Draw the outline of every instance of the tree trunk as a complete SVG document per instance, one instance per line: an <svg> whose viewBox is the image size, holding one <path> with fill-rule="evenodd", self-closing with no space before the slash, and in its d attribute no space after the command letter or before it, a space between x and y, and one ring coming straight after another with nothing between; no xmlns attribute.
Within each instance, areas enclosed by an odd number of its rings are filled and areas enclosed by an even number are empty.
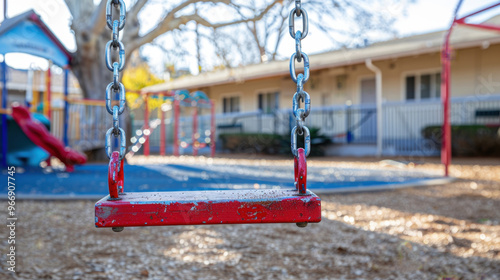
<svg viewBox="0 0 500 280"><path fill-rule="evenodd" d="M113 72L106 68L105 59L105 47L110 38L107 29L98 36L91 37L87 31L79 31L75 30L75 37L77 41L78 48L72 62L72 70L78 81L82 90L84 98L100 100L105 100L105 90L108 84L113 81ZM126 132L127 147L130 146L129 140L131 135L132 125L128 109L127 107L121 119L125 121L119 124ZM106 159L103 148L92 151L87 151L91 158L99 161ZM102 131L103 137L107 131ZM109 119L112 119L112 115L108 115Z"/></svg>
<svg viewBox="0 0 500 280"><path fill-rule="evenodd" d="M81 47L76 51L75 58L72 64L72 70L79 82L85 98L105 100L105 88L113 79L113 73L107 69L105 62L105 46L109 38L103 34L91 42L80 45ZM85 33L81 36L76 37L85 37Z"/></svg>

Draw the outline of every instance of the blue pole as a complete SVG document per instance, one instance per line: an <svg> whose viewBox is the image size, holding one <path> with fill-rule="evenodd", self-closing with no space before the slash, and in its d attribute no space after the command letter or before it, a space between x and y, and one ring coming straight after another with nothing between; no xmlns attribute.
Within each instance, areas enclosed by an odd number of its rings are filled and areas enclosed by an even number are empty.
<svg viewBox="0 0 500 280"><path fill-rule="evenodd" d="M352 114L351 105L347 105L346 108L346 131L347 129L346 137L347 143L351 143L353 140L353 134L351 130L351 118Z"/></svg>
<svg viewBox="0 0 500 280"><path fill-rule="evenodd" d="M2 165L3 167L7 167L7 144L8 146L7 137L7 116L6 114L2 114ZM7 74L6 76L7 69L7 65L5 61L5 55L2 64L2 109L6 109L7 107Z"/></svg>
<svg viewBox="0 0 500 280"><path fill-rule="evenodd" d="M67 69L64 69L64 94L65 98L64 113L63 134L63 141L65 146L67 147L69 146L68 135L68 131L69 113L68 92L69 94L68 87L69 69L65 68Z"/></svg>

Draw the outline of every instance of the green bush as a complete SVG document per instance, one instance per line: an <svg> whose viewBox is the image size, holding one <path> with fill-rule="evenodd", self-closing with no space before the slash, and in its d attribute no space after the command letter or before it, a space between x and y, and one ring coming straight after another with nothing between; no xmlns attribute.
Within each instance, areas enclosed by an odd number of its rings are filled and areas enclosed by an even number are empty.
<svg viewBox="0 0 500 280"><path fill-rule="evenodd" d="M500 135L499 133L500 125L451 125L452 138L452 156L500 156ZM441 126L428 126L423 129L422 132L423 137L431 140L441 146L442 139Z"/></svg>
<svg viewBox="0 0 500 280"><path fill-rule="evenodd" d="M257 153L272 154L276 154L281 152L282 136L275 134L268 134L246 133L233 133L229 134L224 134L218 135L222 143L223 149L238 153Z"/></svg>
<svg viewBox="0 0 500 280"><path fill-rule="evenodd" d="M243 133L231 133L229 134L221 134L219 137L222 143L223 149L238 153L252 153L275 154L291 154L291 144L290 133L285 135L273 134ZM311 151L310 155L315 156L323 156L325 151L324 146L332 142L329 138L320 134L320 128L310 128L311 146ZM298 135L298 147L303 147L304 138Z"/></svg>
<svg viewBox="0 0 500 280"><path fill-rule="evenodd" d="M325 149L328 144L332 143L331 139L325 136L320 133L320 128L314 127L310 128L311 149L310 156L324 156L325 154ZM297 135L298 148L299 147L304 147L304 137L299 135ZM286 138L286 142L289 148L291 145L290 133L289 133ZM290 148L286 151L290 152Z"/></svg>

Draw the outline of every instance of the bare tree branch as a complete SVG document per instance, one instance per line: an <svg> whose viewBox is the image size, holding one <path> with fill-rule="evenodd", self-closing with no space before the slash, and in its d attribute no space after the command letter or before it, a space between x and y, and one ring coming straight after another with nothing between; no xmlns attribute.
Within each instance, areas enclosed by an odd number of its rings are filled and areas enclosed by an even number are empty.
<svg viewBox="0 0 500 280"><path fill-rule="evenodd" d="M140 31L141 25L138 18L138 15L140 12L149 1L150 0L137 0L135 4L130 8L127 14L127 23L124 30L123 35L123 40L125 44L127 44L135 39L139 37L139 33ZM137 48L133 48L132 51L136 49ZM129 52L130 55L133 52ZM128 59L128 54L127 57Z"/></svg>
<svg viewBox="0 0 500 280"><path fill-rule="evenodd" d="M149 0L137 0L137 2L132 6L128 12L128 13L127 17L133 19L137 20L137 17L139 13L143 8L148 1Z"/></svg>
<svg viewBox="0 0 500 280"><path fill-rule="evenodd" d="M166 0L128 0L129 6L126 25L121 38L126 47L126 62L133 52L145 44L154 42L160 35L167 34L173 37L173 42L183 42L194 37L184 35L196 31L187 24L195 21L199 28L196 38L213 46L218 57L212 63L219 66L232 67L243 64L259 62L265 54L271 60L282 59L277 50L288 32L287 24L288 12L293 4L292 0L179 0L170 5L165 5ZM356 46L364 43L363 39L373 37L373 31L387 32L394 28L391 22L395 17L394 11L400 13L398 8L410 0L379 0L375 1L361 0L307 0L310 24L326 38L332 40L331 44L326 44L325 48L335 49L344 46ZM110 32L106 30L105 7L107 0L64 0L72 16L71 28L74 32L77 46L72 67L87 98L102 98L102 90L112 79L112 75L104 66L104 47L109 39ZM167 7L154 28L143 34L144 26L139 20L141 12L150 5L157 7ZM183 61L194 54L187 50L175 46L167 53L169 61ZM230 10L230 16L219 19L210 12L220 12L219 8ZM374 2L387 6L387 10L373 11ZM200 3L196 9L192 9L195 3ZM204 54L209 48L201 48ZM214 58L211 54L207 61ZM281 5L280 9L275 7ZM246 28L240 25L245 24Z"/></svg>
<svg viewBox="0 0 500 280"><path fill-rule="evenodd" d="M286 29L285 27L286 25L286 17L282 17L278 30L277 40L276 41L272 55L272 60L276 60L278 49Z"/></svg>
<svg viewBox="0 0 500 280"><path fill-rule="evenodd" d="M69 0L64 0L72 16L73 20L71 26L73 30L84 30L87 25L87 22L95 7L93 0L83 0L79 1Z"/></svg>
<svg viewBox="0 0 500 280"><path fill-rule="evenodd" d="M68 8L68 9L73 17L73 18L77 18L79 15L78 11L79 11L78 7L80 2L79 1L65 0L65 3Z"/></svg>
<svg viewBox="0 0 500 280"><path fill-rule="evenodd" d="M91 34L97 35L101 33L104 27L105 29L106 25L106 16L105 18L106 10L106 0L101 0L100 4L97 7L93 12L89 22L88 23L87 30L91 30Z"/></svg>
<svg viewBox="0 0 500 280"><path fill-rule="evenodd" d="M191 21L195 21L201 25L215 29L224 27L262 19L265 14L277 4L281 0L275 0L270 4L259 14L253 18L243 19L222 23L212 23L196 13L179 17L175 17L175 13L176 13L189 5L196 2L216 2L218 3L223 2L227 4L231 2L227 0L223 1L207 0L190 0L184 2L170 11L152 31L131 42L132 48L138 48L138 47L151 42L159 36L167 32L178 28L182 25L184 25Z"/></svg>

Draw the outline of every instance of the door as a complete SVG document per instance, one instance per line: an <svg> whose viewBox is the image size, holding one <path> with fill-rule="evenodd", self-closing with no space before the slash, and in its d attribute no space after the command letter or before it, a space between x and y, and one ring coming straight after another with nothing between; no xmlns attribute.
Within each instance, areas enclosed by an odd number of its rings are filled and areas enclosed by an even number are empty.
<svg viewBox="0 0 500 280"><path fill-rule="evenodd" d="M361 103L362 105L360 109L359 119L360 133L361 137L360 137L359 141L366 142L376 142L377 129L376 126L376 83L375 78L370 78L361 80Z"/></svg>

